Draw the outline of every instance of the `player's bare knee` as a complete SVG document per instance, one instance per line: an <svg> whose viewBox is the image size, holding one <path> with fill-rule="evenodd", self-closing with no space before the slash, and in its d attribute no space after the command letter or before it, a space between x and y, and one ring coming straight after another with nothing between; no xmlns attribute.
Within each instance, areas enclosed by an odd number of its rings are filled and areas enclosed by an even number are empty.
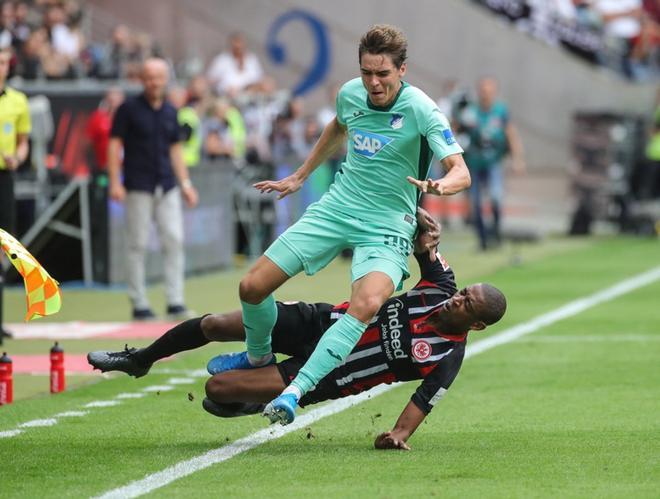
<svg viewBox="0 0 660 499"><path fill-rule="evenodd" d="M222 314L210 314L203 317L201 321L201 328L204 335L209 341L221 341L221 337L220 333L222 332L223 323L225 320Z"/></svg>
<svg viewBox="0 0 660 499"><path fill-rule="evenodd" d="M222 374L217 374L207 380L205 387L207 397L216 402L230 402L231 388L230 384L224 375Z"/></svg>
<svg viewBox="0 0 660 499"><path fill-rule="evenodd" d="M254 304L260 303L264 300L268 293L264 292L264 291L252 274L248 273L241 281L239 287L239 295L241 300L247 303Z"/></svg>
<svg viewBox="0 0 660 499"><path fill-rule="evenodd" d="M383 301L379 296L366 296L352 300L348 312L353 316L362 322L369 322L371 319L378 311L382 305Z"/></svg>

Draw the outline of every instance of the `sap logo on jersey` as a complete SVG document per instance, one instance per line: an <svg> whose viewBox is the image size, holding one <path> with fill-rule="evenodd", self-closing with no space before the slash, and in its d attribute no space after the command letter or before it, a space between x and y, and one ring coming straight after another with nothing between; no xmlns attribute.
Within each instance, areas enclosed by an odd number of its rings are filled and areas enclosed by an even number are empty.
<svg viewBox="0 0 660 499"><path fill-rule="evenodd" d="M381 135L357 129L353 133L352 140L354 153L355 152L367 157L373 157L388 144L394 139Z"/></svg>

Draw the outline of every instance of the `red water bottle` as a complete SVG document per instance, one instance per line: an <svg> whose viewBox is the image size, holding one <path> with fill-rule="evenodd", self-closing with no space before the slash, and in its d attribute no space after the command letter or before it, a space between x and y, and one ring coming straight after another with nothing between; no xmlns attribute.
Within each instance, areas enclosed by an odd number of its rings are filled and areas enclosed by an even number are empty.
<svg viewBox="0 0 660 499"><path fill-rule="evenodd" d="M13 366L11 358L10 358L5 351L0 358L0 406L3 405L13 403Z"/></svg>
<svg viewBox="0 0 660 499"><path fill-rule="evenodd" d="M59 345L57 341L50 351L50 393L58 393L64 391L65 387L64 353L62 348Z"/></svg>

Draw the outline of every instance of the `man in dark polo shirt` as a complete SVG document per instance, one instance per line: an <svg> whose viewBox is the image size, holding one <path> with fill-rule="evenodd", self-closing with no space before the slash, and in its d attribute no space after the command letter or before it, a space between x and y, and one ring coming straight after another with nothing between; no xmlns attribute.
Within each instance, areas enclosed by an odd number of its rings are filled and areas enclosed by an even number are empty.
<svg viewBox="0 0 660 499"><path fill-rule="evenodd" d="M184 162L176 109L164 99L168 78L168 67L166 62L159 58L150 58L143 63L141 78L144 91L139 96L127 99L119 108L114 117L108 151L108 167L110 196L114 200L126 203L127 251L127 263L129 294L133 308L133 320L147 320L155 317L148 300L145 281L145 258L151 221L155 221L164 254L165 281L167 304L167 314L173 318L180 318L188 316L183 293L184 272L182 195L188 207L195 207L198 199L197 193L191 182ZM123 148L123 184L121 177Z"/></svg>

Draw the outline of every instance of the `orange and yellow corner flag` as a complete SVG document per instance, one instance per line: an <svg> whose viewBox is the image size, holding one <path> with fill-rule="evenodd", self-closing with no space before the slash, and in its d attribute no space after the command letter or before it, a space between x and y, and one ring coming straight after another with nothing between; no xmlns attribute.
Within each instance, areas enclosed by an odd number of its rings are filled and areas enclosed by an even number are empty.
<svg viewBox="0 0 660 499"><path fill-rule="evenodd" d="M0 245L14 266L23 278L26 292L27 310L25 318L26 322L36 317L41 317L57 313L61 307L61 294L58 284L20 242L4 230L0 229Z"/></svg>

